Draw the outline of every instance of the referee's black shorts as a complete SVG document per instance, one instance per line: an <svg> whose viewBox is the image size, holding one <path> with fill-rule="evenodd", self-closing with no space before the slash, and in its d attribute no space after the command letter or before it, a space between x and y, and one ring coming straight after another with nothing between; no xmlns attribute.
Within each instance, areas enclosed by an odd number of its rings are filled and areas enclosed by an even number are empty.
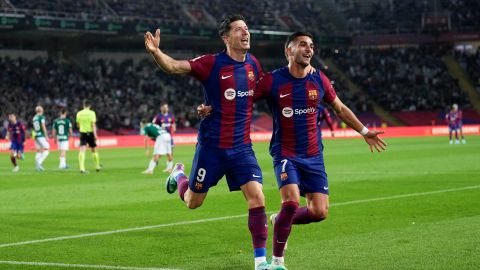
<svg viewBox="0 0 480 270"><path fill-rule="evenodd" d="M93 148L97 146L94 136L93 132L90 132L86 133L80 133L80 146L84 146L88 144L88 146Z"/></svg>

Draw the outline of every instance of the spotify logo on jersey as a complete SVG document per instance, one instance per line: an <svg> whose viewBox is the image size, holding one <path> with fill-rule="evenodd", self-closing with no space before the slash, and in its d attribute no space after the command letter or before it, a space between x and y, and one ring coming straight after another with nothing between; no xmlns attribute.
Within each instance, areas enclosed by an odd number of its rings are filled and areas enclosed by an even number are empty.
<svg viewBox="0 0 480 270"><path fill-rule="evenodd" d="M282 109L282 113L284 117L289 118L293 116L293 109L289 107L286 107Z"/></svg>
<svg viewBox="0 0 480 270"><path fill-rule="evenodd" d="M226 91L225 89L224 96L227 100L231 100L235 99L236 95L236 93L235 89L231 88L228 88Z"/></svg>

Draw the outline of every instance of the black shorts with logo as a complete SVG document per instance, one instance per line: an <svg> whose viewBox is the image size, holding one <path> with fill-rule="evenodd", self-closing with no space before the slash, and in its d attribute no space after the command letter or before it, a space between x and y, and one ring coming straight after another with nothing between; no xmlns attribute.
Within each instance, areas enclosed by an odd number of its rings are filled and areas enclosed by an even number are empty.
<svg viewBox="0 0 480 270"><path fill-rule="evenodd" d="M89 132L87 133L80 133L80 146L84 146L88 144L88 146L93 148L97 146L93 132Z"/></svg>

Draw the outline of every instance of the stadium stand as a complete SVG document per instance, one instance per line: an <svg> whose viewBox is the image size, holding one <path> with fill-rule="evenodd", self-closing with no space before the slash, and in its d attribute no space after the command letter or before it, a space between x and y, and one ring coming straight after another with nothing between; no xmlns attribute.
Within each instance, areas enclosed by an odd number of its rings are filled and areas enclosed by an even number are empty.
<svg viewBox="0 0 480 270"><path fill-rule="evenodd" d="M431 8L430 1L401 0L393 0L389 1L375 0L358 1L350 0L337 0L338 8L344 15L347 20L350 32L357 34L372 33L408 33L417 32L421 25L422 14Z"/></svg>
<svg viewBox="0 0 480 270"><path fill-rule="evenodd" d="M444 0L440 2L444 8L449 11L452 27L453 30L460 31L478 31L480 28L480 2L475 0Z"/></svg>
<svg viewBox="0 0 480 270"><path fill-rule="evenodd" d="M200 87L196 81L187 77L182 77L175 79L158 70L151 61L142 61L135 65L132 60L126 60L120 63L103 60L91 61L87 69L81 69L70 63L57 62L49 58L37 58L30 60L20 58L12 59L6 57L0 60L0 67L4 72L0 90L4 95L0 96L2 105L1 118L6 120L8 112L16 112L22 120L29 121L34 114L33 109L38 104L43 104L48 121L53 121L57 116L59 108L67 108L71 115L79 109L84 98L88 98L92 100L96 111L99 116L99 127L118 133L123 129L138 128L140 120L145 117L149 119L154 115L162 101L167 101L172 104L178 109L177 116L179 127L195 126L199 120L196 114L196 105L202 102ZM182 95L174 95L173 91L182 91ZM187 91L183 91L178 89L192 89ZM18 108L26 109L18 112Z"/></svg>
<svg viewBox="0 0 480 270"><path fill-rule="evenodd" d="M471 53L459 52L455 54L455 56L457 60L462 67L466 72L470 78L475 87L477 92L480 93L480 49L478 49L475 53Z"/></svg>
<svg viewBox="0 0 480 270"><path fill-rule="evenodd" d="M195 107L203 101L200 83L187 76L170 76L160 71L145 52L139 42L125 51L126 57L114 61L107 57L92 58L89 51L75 56L48 51L39 58L2 57L0 67L3 72L0 85L2 106L0 116L5 120L8 113L16 110L19 106L26 109L19 113L20 118L29 122L35 105L41 104L45 106L48 120L52 121L56 116L58 107L67 107L71 114L79 108L81 100L86 97L92 99L101 118L99 124L108 131L118 134L130 133L137 127L141 118L152 116L162 101L167 101L172 105L180 128L193 128L198 122ZM407 124L442 124L443 114L451 104L458 103L472 123L479 120L466 95L451 76L442 60L443 56L452 52L452 44L429 46L411 44L391 47L357 47L344 43L337 53L329 47L321 51L320 57L331 57L335 63L353 82L362 88L363 93L352 93L338 76L323 66L321 59L316 59L315 65L321 68L332 81L340 98L369 126L378 126L389 122L372 112L372 100ZM67 0L37 1L15 0L0 0L0 8L3 14L13 13L34 16L110 22L140 21L157 25L166 25L215 29L218 19L228 13L239 12L245 15L251 29L289 31L310 28L318 38L335 34L335 27L326 19L324 6L313 0L287 1L259 0L253 9L242 1L232 2L218 0L204 1L199 0L169 1L137 0L93 0L79 1ZM442 15L448 10L452 31L470 31L479 29L480 5L477 1L469 0L416 1L344 0L334 0L335 5L350 29L349 34L354 37L361 34L404 33L422 33L422 16L435 12ZM468 75L476 88L480 93L480 49L473 53L455 53L455 59ZM263 49L263 55L255 52L267 71L284 65L285 60ZM206 43L198 49L195 39L175 36L180 40L184 38L188 42L177 42L180 50L193 43L191 52L176 55L185 59L205 52ZM262 113L267 111L265 104L256 104L254 127L263 130L267 122ZM138 54L140 50L146 60L139 60L133 56L128 56L129 52ZM6 47L12 42L4 40L0 47ZM116 42L122 42L133 37L120 38ZM269 46L268 41L262 40L263 46ZM109 43L101 48L108 50ZM33 36L29 43L36 43ZM116 50L124 49L119 45ZM142 38L138 34L134 39Z"/></svg>
<svg viewBox="0 0 480 270"><path fill-rule="evenodd" d="M244 1L229 2L218 0L205 1L197 0L175 1L163 1L141 0L137 1L123 0L88 0L84 1L62 0L47 1L43 0L37 1L15 0L8 1L1 0L0 3L4 10L13 12L39 16L46 16L60 18L71 18L102 21L142 21L156 24L192 27L199 26L216 27L217 18L221 18L227 14L238 13L245 15L251 28L279 30L304 29L306 25L313 25L314 32L323 33L332 32L333 28L322 16L318 16L319 9L315 9L314 1L310 0L292 1L294 0L283 1L263 0L255 2L254 10Z"/></svg>
<svg viewBox="0 0 480 270"><path fill-rule="evenodd" d="M443 110L453 103L465 104L466 108L470 106L466 94L461 91L455 79L450 76L441 58L445 50L431 47L408 47L410 48L350 49L342 53L335 54L334 57L341 67L359 85L379 104L389 111Z"/></svg>
<svg viewBox="0 0 480 270"><path fill-rule="evenodd" d="M9 0L8 3L11 8L17 13L23 13L28 15L52 17L59 18L91 20L112 20L115 14L110 11L107 6L101 5L99 1L91 0L78 1L70 0L58 0L54 1L42 0L37 1L19 0Z"/></svg>

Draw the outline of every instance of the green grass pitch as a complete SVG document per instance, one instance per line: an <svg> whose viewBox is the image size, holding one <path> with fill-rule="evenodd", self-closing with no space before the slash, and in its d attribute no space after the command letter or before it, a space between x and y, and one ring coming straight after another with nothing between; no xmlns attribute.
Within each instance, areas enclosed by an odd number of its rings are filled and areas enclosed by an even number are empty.
<svg viewBox="0 0 480 270"><path fill-rule="evenodd" d="M195 210L187 210L176 194L168 195L164 189L164 158L153 176L139 174L147 167L148 159L141 148L128 149L99 149L104 170L99 173L94 172L92 159L88 154L86 162L92 173L80 176L77 167L77 151L70 151L67 162L73 167L67 171L58 170L58 152L52 152L45 163L46 172L34 172L33 153L28 153L19 173L12 173L7 153L3 153L0 166L0 269L135 269L148 268L181 269L253 269L253 258L246 217L247 209L243 196L240 192L229 193L225 181L211 190L203 206ZM446 137L396 138L386 139L390 146L386 152L372 155L362 139L338 139L325 141L326 168L329 177L331 206L328 220L320 223L294 226L285 259L289 270L312 269L480 269L480 136L469 136L467 145L449 145ZM279 210L280 202L267 143L255 143L254 148L264 174L264 189L268 213ZM184 162L189 170L194 150L194 146L176 146L175 161ZM271 257L272 227L269 227L268 253ZM14 264L29 261L32 265Z"/></svg>

